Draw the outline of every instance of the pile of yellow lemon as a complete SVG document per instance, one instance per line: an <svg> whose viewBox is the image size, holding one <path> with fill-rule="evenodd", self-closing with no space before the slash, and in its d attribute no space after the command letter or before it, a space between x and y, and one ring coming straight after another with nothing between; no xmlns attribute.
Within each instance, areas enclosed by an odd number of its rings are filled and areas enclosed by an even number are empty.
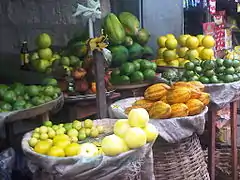
<svg viewBox="0 0 240 180"><path fill-rule="evenodd" d="M215 45L215 41L213 37L208 35L204 36L205 35L190 36L192 35L180 35L178 39L177 40L173 34L168 34L164 36L161 36L157 39L157 43L159 47L158 51L157 52L157 57L156 64L159 66L166 66L183 67L185 63L189 62L189 60L198 59L206 60L210 60L214 59L214 53L213 48Z"/></svg>
<svg viewBox="0 0 240 180"><path fill-rule="evenodd" d="M92 120L86 119L85 121L81 122L77 120L73 121L73 123L69 123L63 124L53 125L51 121L46 121L43 125L33 130L31 137L28 141L29 146L37 153L57 157L66 157L80 155L88 156L92 156L98 153L98 148L94 144L90 143L79 144L78 141L84 140L88 137L96 138L101 134L105 132L103 126L95 126ZM89 151L88 153L88 149L90 149Z"/></svg>

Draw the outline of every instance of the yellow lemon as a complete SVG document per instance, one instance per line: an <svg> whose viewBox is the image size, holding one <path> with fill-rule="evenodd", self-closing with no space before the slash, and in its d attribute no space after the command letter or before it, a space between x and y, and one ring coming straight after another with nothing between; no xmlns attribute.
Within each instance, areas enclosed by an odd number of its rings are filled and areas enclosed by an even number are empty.
<svg viewBox="0 0 240 180"><path fill-rule="evenodd" d="M64 149L64 148L70 144L70 141L68 140L60 140L56 142L55 141L54 146L57 146Z"/></svg>
<svg viewBox="0 0 240 180"><path fill-rule="evenodd" d="M186 46L186 41L189 36L190 35L180 35L178 39L178 43L183 47Z"/></svg>
<svg viewBox="0 0 240 180"><path fill-rule="evenodd" d="M182 58L185 57L186 53L188 50L188 48L186 47L181 47L177 49L177 52L178 56Z"/></svg>
<svg viewBox="0 0 240 180"><path fill-rule="evenodd" d="M170 38L168 39L167 39L165 43L165 47L170 50L176 49L178 44L177 40L174 38Z"/></svg>
<svg viewBox="0 0 240 180"><path fill-rule="evenodd" d="M197 50L200 55L200 52L205 48L203 46L199 46L197 49Z"/></svg>
<svg viewBox="0 0 240 180"><path fill-rule="evenodd" d="M163 58L163 53L166 49L167 51L167 48L159 48L157 51L157 57L159 58Z"/></svg>
<svg viewBox="0 0 240 180"><path fill-rule="evenodd" d="M186 46L190 49L195 49L199 46L199 42L198 38L194 36L191 36L187 38L186 42Z"/></svg>
<svg viewBox="0 0 240 180"><path fill-rule="evenodd" d="M165 35L167 39L174 38L175 40L175 36L172 34L168 34L166 35Z"/></svg>
<svg viewBox="0 0 240 180"><path fill-rule="evenodd" d="M163 53L163 57L166 62L169 62L175 59L176 59L176 52L173 50L165 50Z"/></svg>
<svg viewBox="0 0 240 180"><path fill-rule="evenodd" d="M157 43L160 48L164 48L165 46L165 42L167 39L168 38L164 36L160 36L157 40Z"/></svg>
<svg viewBox="0 0 240 180"><path fill-rule="evenodd" d="M56 135L53 139L53 143L55 143L62 140L68 140L68 142L70 138L65 134L59 134L61 135Z"/></svg>
<svg viewBox="0 0 240 180"><path fill-rule="evenodd" d="M64 152L65 150L65 155L68 156L75 156L79 154L80 152L80 145L77 143L73 143L69 144L69 145L65 147Z"/></svg>
<svg viewBox="0 0 240 180"><path fill-rule="evenodd" d="M199 57L199 54L197 50L195 49L190 49L192 50L188 50L186 54L186 59L191 60L195 59Z"/></svg>
<svg viewBox="0 0 240 180"><path fill-rule="evenodd" d="M199 41L199 45L201 46L202 44L202 40L204 37L204 35L200 34L195 37L197 37Z"/></svg>
<svg viewBox="0 0 240 180"><path fill-rule="evenodd" d="M40 154L46 154L50 148L51 146L51 145L48 141L44 140L45 141L38 141L35 146L34 149L34 151Z"/></svg>
<svg viewBox="0 0 240 180"><path fill-rule="evenodd" d="M170 66L177 67L179 66L179 62L176 58L176 60L171 61L167 64Z"/></svg>
<svg viewBox="0 0 240 180"><path fill-rule="evenodd" d="M204 48L200 53L200 58L203 60L212 60L214 57L214 53L213 49L209 48Z"/></svg>
<svg viewBox="0 0 240 180"><path fill-rule="evenodd" d="M47 154L47 155L57 157L65 157L65 155L64 151L61 147L55 146L54 146L50 148Z"/></svg>
<svg viewBox="0 0 240 180"><path fill-rule="evenodd" d="M206 48L211 48L215 46L215 41L213 37L209 35L205 36L202 40L202 46L204 46Z"/></svg>

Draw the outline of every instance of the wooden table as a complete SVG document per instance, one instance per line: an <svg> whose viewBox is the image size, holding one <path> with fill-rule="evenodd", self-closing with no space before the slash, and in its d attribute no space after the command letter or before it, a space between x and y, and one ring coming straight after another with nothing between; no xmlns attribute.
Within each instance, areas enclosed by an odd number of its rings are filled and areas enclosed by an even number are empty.
<svg viewBox="0 0 240 180"><path fill-rule="evenodd" d="M70 122L76 119L83 119L93 115L96 115L97 113L97 109L96 98L94 99L84 99L76 101L70 102L65 102L63 108L60 113L61 113L60 117L65 117L64 121ZM113 103L113 101L118 100L120 97L120 93L114 93L107 97L107 104L109 105Z"/></svg>
<svg viewBox="0 0 240 180"><path fill-rule="evenodd" d="M208 158L208 166L210 177L211 180L215 180L215 169L216 165L215 158L216 138L216 128L217 108L215 105L211 105L208 115L209 127L209 137ZM232 179L234 180L238 180L237 167L238 162L237 145L237 105L238 101L235 101L230 103L230 110L231 130L231 144L232 164Z"/></svg>

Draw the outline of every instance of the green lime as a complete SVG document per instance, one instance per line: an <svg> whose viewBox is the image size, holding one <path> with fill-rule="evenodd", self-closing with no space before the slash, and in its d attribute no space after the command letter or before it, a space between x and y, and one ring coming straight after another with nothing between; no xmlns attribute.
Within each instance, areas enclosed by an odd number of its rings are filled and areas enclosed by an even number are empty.
<svg viewBox="0 0 240 180"><path fill-rule="evenodd" d="M147 69L152 69L153 67L152 62L151 62L147 60L142 60L140 63L140 67L141 71L143 71Z"/></svg>
<svg viewBox="0 0 240 180"><path fill-rule="evenodd" d="M199 79L199 81L203 83L203 84L207 84L211 81L208 80L210 79L204 76L201 76Z"/></svg>
<svg viewBox="0 0 240 180"><path fill-rule="evenodd" d="M240 65L240 61L238 60L233 60L232 64L233 62L233 65L231 65L235 68L239 67Z"/></svg>
<svg viewBox="0 0 240 180"><path fill-rule="evenodd" d="M240 73L240 66L235 68L235 72L236 72Z"/></svg>
<svg viewBox="0 0 240 180"><path fill-rule="evenodd" d="M37 96L39 94L39 90L38 86L34 85L31 85L26 88L27 94L31 97Z"/></svg>
<svg viewBox="0 0 240 180"><path fill-rule="evenodd" d="M215 73L213 69L212 70L208 70L204 72L204 75L207 77L213 77L211 76L215 75Z"/></svg>
<svg viewBox="0 0 240 180"><path fill-rule="evenodd" d="M151 62L152 64L152 68L151 69L155 71L157 70L157 64L155 62Z"/></svg>
<svg viewBox="0 0 240 180"><path fill-rule="evenodd" d="M186 70L184 73L184 76L189 78L195 75L194 71L190 70Z"/></svg>
<svg viewBox="0 0 240 180"><path fill-rule="evenodd" d="M205 61L204 61L201 65L204 70L210 70L214 69L215 65L215 62L212 60L207 60Z"/></svg>
<svg viewBox="0 0 240 180"><path fill-rule="evenodd" d="M65 56L60 59L60 63L64 66L70 66L70 59L67 57Z"/></svg>
<svg viewBox="0 0 240 180"><path fill-rule="evenodd" d="M202 73L202 67L200 66L196 66L195 68L195 72L198 73Z"/></svg>
<svg viewBox="0 0 240 180"><path fill-rule="evenodd" d="M223 81L225 77L225 75L223 74L219 74L217 75L218 79Z"/></svg>
<svg viewBox="0 0 240 180"><path fill-rule="evenodd" d="M194 64L193 62L187 62L184 66L185 69L188 70L194 70L195 65Z"/></svg>
<svg viewBox="0 0 240 180"><path fill-rule="evenodd" d="M182 77L181 80L186 82L187 80L187 78L186 77Z"/></svg>
<svg viewBox="0 0 240 180"><path fill-rule="evenodd" d="M226 68L223 66L219 66L221 67L217 67L215 70L217 74L218 73L219 74L224 72Z"/></svg>
<svg viewBox="0 0 240 180"><path fill-rule="evenodd" d="M231 75L235 73L235 69L232 67L228 67L230 68L226 68L224 72L226 73L224 74L231 74Z"/></svg>
<svg viewBox="0 0 240 180"><path fill-rule="evenodd" d="M190 76L189 81L198 81L199 79L200 78L196 75L195 75L191 77Z"/></svg>
<svg viewBox="0 0 240 180"><path fill-rule="evenodd" d="M216 62L217 66L223 66L223 64L224 60L222 59L216 59Z"/></svg>
<svg viewBox="0 0 240 180"><path fill-rule="evenodd" d="M43 91L43 95L53 97L55 93L55 90L53 86L46 86Z"/></svg>
<svg viewBox="0 0 240 180"><path fill-rule="evenodd" d="M231 60L226 59L223 61L223 65L227 68L231 67L233 65L233 61Z"/></svg>
<svg viewBox="0 0 240 180"><path fill-rule="evenodd" d="M44 121L43 124L43 126L50 127L54 124L52 122L48 120L49 121Z"/></svg>
<svg viewBox="0 0 240 180"><path fill-rule="evenodd" d="M29 103L26 103L25 105L25 109L28 109L33 107L33 105Z"/></svg>
<svg viewBox="0 0 240 180"><path fill-rule="evenodd" d="M39 97L36 96L32 98L31 101L34 106L37 106L45 103L43 99Z"/></svg>
<svg viewBox="0 0 240 180"><path fill-rule="evenodd" d="M218 77L214 75L215 76L210 77L210 79L209 79L211 83L219 83Z"/></svg>
<svg viewBox="0 0 240 180"><path fill-rule="evenodd" d="M3 101L12 104L10 103L14 103L17 99L17 97L14 91L6 91L3 97Z"/></svg>
<svg viewBox="0 0 240 180"><path fill-rule="evenodd" d="M136 61L133 61L133 64L136 71L140 70L140 63Z"/></svg>
<svg viewBox="0 0 240 180"><path fill-rule="evenodd" d="M233 77L234 81L239 81L239 76L237 74L233 74Z"/></svg>
<svg viewBox="0 0 240 180"><path fill-rule="evenodd" d="M0 107L2 110L2 112L7 112L12 110L12 106L8 103L2 102L0 103Z"/></svg>
<svg viewBox="0 0 240 180"><path fill-rule="evenodd" d="M195 66L199 66L200 65L200 61L196 59L191 60L192 64L193 62Z"/></svg>
<svg viewBox="0 0 240 180"><path fill-rule="evenodd" d="M50 78L45 78L42 83L44 85L58 86L58 83L56 79Z"/></svg>
<svg viewBox="0 0 240 180"><path fill-rule="evenodd" d="M226 83L229 83L234 81L234 79L232 75L228 74L227 76L226 74L223 81Z"/></svg>

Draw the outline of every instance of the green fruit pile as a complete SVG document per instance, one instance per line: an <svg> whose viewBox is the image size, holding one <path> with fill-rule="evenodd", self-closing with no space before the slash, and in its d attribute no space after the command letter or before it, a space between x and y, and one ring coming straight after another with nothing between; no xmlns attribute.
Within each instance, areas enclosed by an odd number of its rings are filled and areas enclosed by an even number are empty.
<svg viewBox="0 0 240 180"><path fill-rule="evenodd" d="M55 99L60 95L61 91L57 86L57 81L54 79L48 79L44 80L44 85L24 85L20 83L15 83L11 85L0 84L0 112L6 112L26 109L46 103Z"/></svg>
<svg viewBox="0 0 240 180"><path fill-rule="evenodd" d="M228 83L238 81L240 80L240 61L238 60L221 59L217 59L215 60L208 60L204 61L192 60L191 62L187 62L184 67L185 68L185 72L183 73L182 80L185 81L199 81L205 84L214 83Z"/></svg>
<svg viewBox="0 0 240 180"><path fill-rule="evenodd" d="M141 83L144 81L150 81L154 79L155 77L156 72L155 72L157 67L156 66L155 62L153 62L146 60L142 59L138 59L131 62L127 62L122 64L120 68L117 68L112 71L110 80L113 85L121 85L135 83Z"/></svg>
<svg viewBox="0 0 240 180"><path fill-rule="evenodd" d="M33 52L30 56L30 62L32 67L38 72L50 74L52 73L53 68L60 65L61 66L68 71L70 71L74 68L78 68L82 67L82 65L83 61L79 61L81 60L76 56L71 55L67 56L62 56L61 57L59 53L53 53L52 49L51 48L52 43L52 39L49 34L43 33L37 36L36 40L37 52Z"/></svg>
<svg viewBox="0 0 240 180"><path fill-rule="evenodd" d="M125 62L140 58L149 59L154 55L153 49L147 45L150 38L150 34L149 31L140 27L140 23L137 17L129 12L121 12L117 17L114 13L109 13L104 19L103 23L104 31L107 35L110 43L109 51L110 50L112 54L112 62L111 67L119 67Z"/></svg>
<svg viewBox="0 0 240 180"><path fill-rule="evenodd" d="M59 124L54 124L50 121L45 121L41 127L35 128L32 134L30 139L28 140L29 146L33 148L32 150L40 154L43 154L51 156L59 157L74 156L82 153L82 155L92 155L84 152L79 151L81 147L78 142L86 139L87 137L96 138L101 134L104 133L104 126L98 126L94 125L93 120L87 119L82 122L75 120L71 123ZM90 148L85 149L90 151L93 146L94 153L99 153L97 147L93 144L89 145L85 146ZM84 151L84 149L81 150Z"/></svg>

